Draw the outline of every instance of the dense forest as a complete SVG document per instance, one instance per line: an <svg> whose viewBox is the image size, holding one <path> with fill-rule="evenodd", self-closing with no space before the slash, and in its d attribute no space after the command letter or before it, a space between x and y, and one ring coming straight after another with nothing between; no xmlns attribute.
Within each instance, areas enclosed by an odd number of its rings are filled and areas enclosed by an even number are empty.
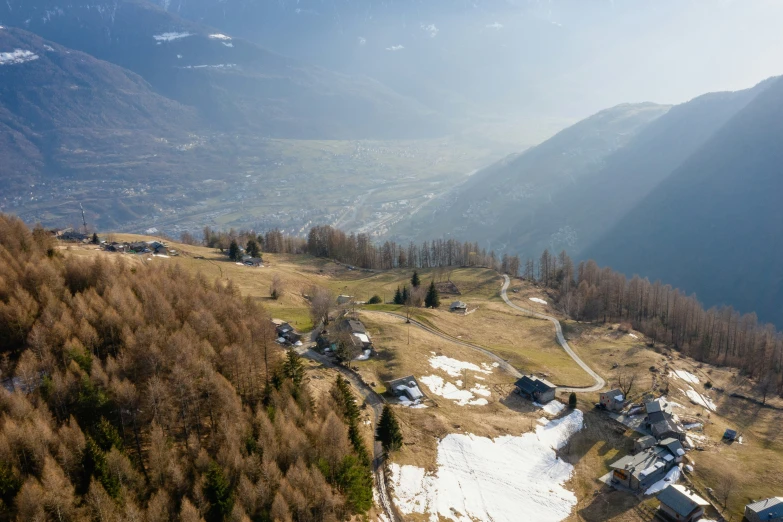
<svg viewBox="0 0 783 522"><path fill-rule="evenodd" d="M580 321L617 321L630 322L635 329L645 334L654 342L666 343L699 361L738 368L757 382L760 391L764 397L773 391L783 396L783 336L770 324L760 324L754 313L742 315L731 307L710 308L706 311L695 295L688 296L672 286L634 276L630 279L608 267L600 268L594 261L580 262L576 269L565 251L556 256L545 251L538 260L527 259L524 266L524 277L547 287L559 290L557 305L567 316Z"/></svg>
<svg viewBox="0 0 783 522"><path fill-rule="evenodd" d="M241 298L233 284L190 276L173 268L136 267L119 259L107 261L64 256L44 229L29 230L19 219L0 215L0 343L4 386L0 391L0 520L265 521L304 521L341 520L352 514L366 512L372 504L372 472L366 442L356 429L355 400L342 382L336 382L331 395L315 398L308 391L303 365L294 351L284 355L273 342L269 316L255 301Z"/></svg>
<svg viewBox="0 0 783 522"><path fill-rule="evenodd" d="M537 259L526 259L523 264L518 257L505 255L499 258L493 252L480 249L476 243L440 239L406 246L389 241L376 246L366 234L350 235L329 226L316 226L311 229L306 240L281 235L277 232L258 237L258 241L272 241L272 248L291 247L290 253L303 253L369 269L416 268L433 268L455 266L487 267L558 290L557 306L568 316L579 321L618 321L629 322L653 341L666 343L700 361L739 368L749 377L755 379L763 396L774 391L783 396L783 336L770 324L761 324L754 313L742 314L731 307L714 307L706 310L695 295L690 295L659 281L654 282L635 276L630 279L608 267L601 268L593 261L580 262L576 267L565 251L556 256L546 251ZM217 234L212 232L214 247L221 242L228 244L237 234ZM253 234L243 233L242 240Z"/></svg>

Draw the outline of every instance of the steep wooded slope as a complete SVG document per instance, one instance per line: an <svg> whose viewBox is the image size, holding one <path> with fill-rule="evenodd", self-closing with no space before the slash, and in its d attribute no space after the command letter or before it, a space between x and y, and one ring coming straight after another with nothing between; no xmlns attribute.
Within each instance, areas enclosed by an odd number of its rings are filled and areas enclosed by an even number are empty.
<svg viewBox="0 0 783 522"><path fill-rule="evenodd" d="M708 305L726 304L742 311L756 310L761 320L783 325L783 269L780 264L783 254L783 206L779 203L783 190L783 149L780 145L783 134L783 83L777 78L637 205L585 251L585 255L625 272L664 280L689 292L693 292Z"/></svg>

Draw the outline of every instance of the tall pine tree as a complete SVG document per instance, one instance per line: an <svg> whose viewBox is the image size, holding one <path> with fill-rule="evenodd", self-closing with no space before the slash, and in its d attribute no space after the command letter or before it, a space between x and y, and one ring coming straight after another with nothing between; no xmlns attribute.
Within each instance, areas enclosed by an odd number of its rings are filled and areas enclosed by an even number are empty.
<svg viewBox="0 0 783 522"><path fill-rule="evenodd" d="M232 240L229 247L229 258L234 261L239 261L241 258L241 256L238 243L234 240Z"/></svg>
<svg viewBox="0 0 783 522"><path fill-rule="evenodd" d="M385 451L389 452L398 450L402 447L403 437L397 420L390 406L387 403L384 407L376 432L376 440L380 441Z"/></svg>
<svg viewBox="0 0 783 522"><path fill-rule="evenodd" d="M400 305L404 304L404 300L403 299L401 290L399 286L398 287L394 296L394 301L393 299L394 304Z"/></svg>
<svg viewBox="0 0 783 522"><path fill-rule="evenodd" d="M425 298L425 307L432 308L438 308L440 305L440 301L439 294L435 286L434 281L432 281L428 290L427 294Z"/></svg>
<svg viewBox="0 0 783 522"><path fill-rule="evenodd" d="M420 278L417 271L414 271L414 272L411 279L411 283L413 288L418 288L420 285Z"/></svg>
<svg viewBox="0 0 783 522"><path fill-rule="evenodd" d="M401 304L406 304L408 303L410 298L410 294L407 286L404 286L402 291L402 295L401 296L402 300Z"/></svg>

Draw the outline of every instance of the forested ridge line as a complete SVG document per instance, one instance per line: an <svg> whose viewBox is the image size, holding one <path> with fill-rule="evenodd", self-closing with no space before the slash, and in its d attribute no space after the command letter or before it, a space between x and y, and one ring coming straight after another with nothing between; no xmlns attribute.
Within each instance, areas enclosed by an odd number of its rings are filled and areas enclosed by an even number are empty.
<svg viewBox="0 0 783 522"><path fill-rule="evenodd" d="M304 367L294 351L285 356L273 341L274 331L266 311L250 298L242 298L232 283L190 276L175 267L132 266L120 257L90 261L61 254L49 233L38 227L31 231L17 218L0 215L0 347L5 388L0 389L0 520L265 521L339 521L355 513L366 513L372 504L372 467L366 442L356 428L354 397L339 382L326 397L312 397L304 380Z"/></svg>

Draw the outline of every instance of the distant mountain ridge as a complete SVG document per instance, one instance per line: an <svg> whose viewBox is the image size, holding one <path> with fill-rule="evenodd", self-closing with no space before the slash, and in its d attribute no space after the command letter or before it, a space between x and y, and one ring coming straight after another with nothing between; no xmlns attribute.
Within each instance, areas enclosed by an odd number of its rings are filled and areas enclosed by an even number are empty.
<svg viewBox="0 0 783 522"><path fill-rule="evenodd" d="M276 137L338 139L408 137L428 135L443 128L439 119L431 110L368 78L336 73L267 51L252 43L226 35L199 23L180 18L149 2L138 0L96 0L89 4L80 5L61 0L30 0L14 6L10 1L0 5L0 22L19 27L61 44L132 70L147 80L159 93L196 109L206 124L225 130L240 129Z"/></svg>

